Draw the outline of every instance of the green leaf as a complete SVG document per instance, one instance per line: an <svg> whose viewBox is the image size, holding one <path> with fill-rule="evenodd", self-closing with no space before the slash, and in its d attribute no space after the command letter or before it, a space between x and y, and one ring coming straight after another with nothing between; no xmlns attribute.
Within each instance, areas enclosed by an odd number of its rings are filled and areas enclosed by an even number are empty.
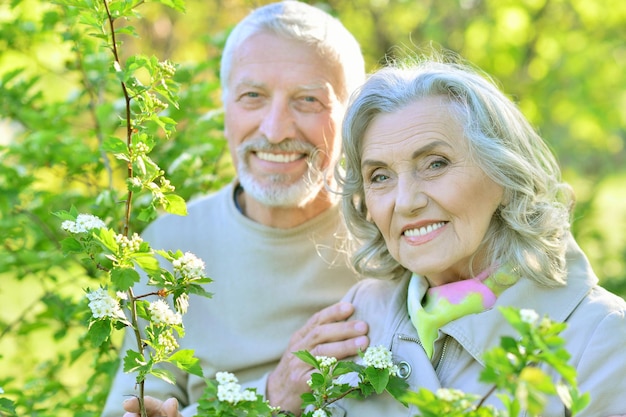
<svg viewBox="0 0 626 417"><path fill-rule="evenodd" d="M128 155L128 148L125 142L120 139L116 137L107 137L102 144L102 149L107 152L114 153L120 153Z"/></svg>
<svg viewBox="0 0 626 417"><path fill-rule="evenodd" d="M174 353L169 357L167 361L176 365L180 369L196 376L203 377L203 372L201 367L199 363L199 359L193 356L195 351L188 349L184 349Z"/></svg>
<svg viewBox="0 0 626 417"><path fill-rule="evenodd" d="M158 213L157 209L156 208L153 204L150 204L150 205L140 210L139 215L138 213L137 219L144 222L149 222L153 220L157 217Z"/></svg>
<svg viewBox="0 0 626 417"><path fill-rule="evenodd" d="M157 274L160 270L160 266L158 261L152 253L136 253L131 255L131 257L137 264L141 268L149 274Z"/></svg>
<svg viewBox="0 0 626 417"><path fill-rule="evenodd" d="M176 380L176 379L173 373L168 370L160 368L153 368L149 373L171 384L175 384Z"/></svg>
<svg viewBox="0 0 626 417"><path fill-rule="evenodd" d="M175 194L166 194L165 197L166 202L164 205L164 209L169 213L183 216L187 216L187 209L185 201L183 198Z"/></svg>
<svg viewBox="0 0 626 417"><path fill-rule="evenodd" d="M144 300L137 300L135 304L135 307L137 311L137 315L141 318L145 319L146 320L150 320L150 314L148 310L148 308L150 304L148 301Z"/></svg>
<svg viewBox="0 0 626 417"><path fill-rule="evenodd" d="M184 0L156 0L157 2L172 8L173 9L179 12L184 13L185 11L185 4Z"/></svg>
<svg viewBox="0 0 626 417"><path fill-rule="evenodd" d="M136 283L140 281L140 276L137 271L133 268L123 267L117 267L111 270L111 279L116 288L121 291L126 291L130 288Z"/></svg>
<svg viewBox="0 0 626 417"><path fill-rule="evenodd" d="M64 253L66 254L75 253L79 253L83 252L83 246L79 241L74 238L70 237L66 238L61 241L61 247Z"/></svg>
<svg viewBox="0 0 626 417"><path fill-rule="evenodd" d="M345 374L352 372L359 372L364 368L363 366L351 361L338 361L333 371L333 376L337 376Z"/></svg>
<svg viewBox="0 0 626 417"><path fill-rule="evenodd" d="M74 221L75 220L79 213L77 211L76 207L72 206L71 210L69 212L64 210L63 210L51 213L60 219L65 221L66 220Z"/></svg>
<svg viewBox="0 0 626 417"><path fill-rule="evenodd" d="M392 397L401 402L406 406L406 404L403 400L404 395L408 391L409 387L408 383L403 379L396 376L390 376L386 389Z"/></svg>
<svg viewBox="0 0 626 417"><path fill-rule="evenodd" d="M140 370L145 369L148 364L143 356L139 353L135 351L131 350L127 350L124 359L124 372L136 372Z"/></svg>
<svg viewBox="0 0 626 417"><path fill-rule="evenodd" d="M295 356L304 362L312 366L316 369L319 369L319 364L316 358L309 352L305 350L294 352L293 351L294 356Z"/></svg>
<svg viewBox="0 0 626 417"><path fill-rule="evenodd" d="M106 229L100 228L102 229L93 229L93 234L97 240L101 243L103 247L107 249L113 253L117 253L119 249L119 246L115 239L115 232L110 229Z"/></svg>
<svg viewBox="0 0 626 417"><path fill-rule="evenodd" d="M88 331L88 339L92 342L94 346L101 346L104 342L108 340L112 332L111 321L107 319L99 319L91 322Z"/></svg>
<svg viewBox="0 0 626 417"><path fill-rule="evenodd" d="M388 369L380 369L368 367L365 372L367 379L372 385L377 394L381 394L386 388L389 381L390 375Z"/></svg>

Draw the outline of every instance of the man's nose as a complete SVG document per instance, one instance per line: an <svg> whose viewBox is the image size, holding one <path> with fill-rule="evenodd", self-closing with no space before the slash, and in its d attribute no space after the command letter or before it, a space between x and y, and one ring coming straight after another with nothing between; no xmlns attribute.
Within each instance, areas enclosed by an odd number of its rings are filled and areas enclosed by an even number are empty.
<svg viewBox="0 0 626 417"><path fill-rule="evenodd" d="M287 100L275 98L271 103L264 115L259 128L261 133L266 137L269 142L274 143L278 143L286 139L295 137L296 129L295 117L292 109L291 109Z"/></svg>

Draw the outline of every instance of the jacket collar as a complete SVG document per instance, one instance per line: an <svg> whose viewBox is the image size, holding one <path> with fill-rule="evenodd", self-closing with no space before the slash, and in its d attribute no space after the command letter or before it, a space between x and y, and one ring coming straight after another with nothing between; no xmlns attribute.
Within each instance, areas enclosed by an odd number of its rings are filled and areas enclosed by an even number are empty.
<svg viewBox="0 0 626 417"><path fill-rule="evenodd" d="M554 321L559 322L565 321L598 281L586 257L574 239L570 237L566 254L567 264L567 284L561 287L549 288L523 278L500 295L493 308L481 313L469 315L452 322L442 327L443 332L453 337L478 361L483 364L483 356L486 351L498 345L502 336L517 336L514 330L504 319L498 308L502 306L509 306L521 309L534 309L541 317L547 316Z"/></svg>

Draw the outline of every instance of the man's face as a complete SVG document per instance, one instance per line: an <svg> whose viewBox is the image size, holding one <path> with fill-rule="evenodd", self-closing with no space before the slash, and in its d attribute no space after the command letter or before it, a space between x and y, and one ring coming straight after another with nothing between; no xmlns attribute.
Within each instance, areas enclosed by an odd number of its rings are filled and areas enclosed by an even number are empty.
<svg viewBox="0 0 626 417"><path fill-rule="evenodd" d="M340 154L340 126L346 106L340 100L343 84L340 67L321 56L314 47L267 33L259 33L248 38L234 54L225 103L225 133L240 180L245 191L263 204L279 207L302 207L324 191L324 171L335 164Z"/></svg>

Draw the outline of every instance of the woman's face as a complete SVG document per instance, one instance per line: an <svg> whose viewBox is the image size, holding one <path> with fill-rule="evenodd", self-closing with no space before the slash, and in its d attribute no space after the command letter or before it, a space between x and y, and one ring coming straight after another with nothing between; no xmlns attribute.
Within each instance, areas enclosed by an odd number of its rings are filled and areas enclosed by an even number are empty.
<svg viewBox="0 0 626 417"><path fill-rule="evenodd" d="M488 177L481 168L469 161L468 154L468 143L460 123L452 115L450 105L441 97L430 97L412 103L392 114L382 113L375 117L364 134L361 168L367 207L372 220L381 232L391 255L407 269L427 278L433 287L469 277L470 259L477 250L487 231L493 214L503 199L503 188ZM485 268L490 265L475 265L474 268Z"/></svg>

